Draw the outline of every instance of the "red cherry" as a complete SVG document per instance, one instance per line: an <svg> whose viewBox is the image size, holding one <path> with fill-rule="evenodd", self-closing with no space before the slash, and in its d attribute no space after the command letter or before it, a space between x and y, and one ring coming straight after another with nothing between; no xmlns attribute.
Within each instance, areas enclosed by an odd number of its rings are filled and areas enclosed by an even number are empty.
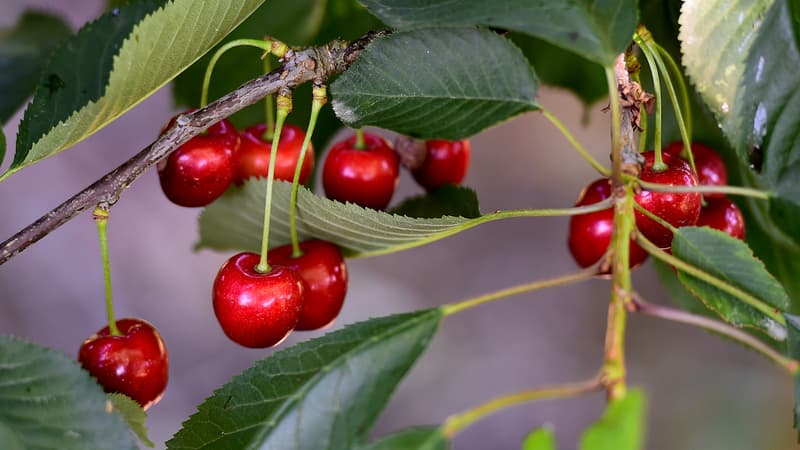
<svg viewBox="0 0 800 450"><path fill-rule="evenodd" d="M234 171L232 155L234 151L226 137L202 135L193 138L175 150L167 157L166 162L158 166L159 179L163 191L169 200L178 205L188 207L200 207L210 204L225 192L233 179Z"/></svg>
<svg viewBox="0 0 800 450"><path fill-rule="evenodd" d="M240 140L239 134L234 125L228 119L223 119L209 127L204 135L222 137L228 141L230 148L234 153L239 148ZM162 128L160 134L163 135L166 130L174 125L179 115L175 115ZM185 114L193 112L197 110L196 108L191 108L184 111L182 114Z"/></svg>
<svg viewBox="0 0 800 450"><path fill-rule="evenodd" d="M296 330L314 330L322 328L332 323L339 313L343 305L347 289L348 276L345 262L339 249L334 245L328 242L320 240L312 240L299 243L303 253L300 257L292 258L292 245L286 245L272 249L268 255L268 263L288 267L295 271L303 281L305 298L299 321L295 327Z"/></svg>
<svg viewBox="0 0 800 450"><path fill-rule="evenodd" d="M725 197L719 198L708 199L706 205L702 209L699 218L697 222L697 226L707 226L724 232L737 239L744 240L745 234L745 225L742 213L738 206Z"/></svg>
<svg viewBox="0 0 800 450"><path fill-rule="evenodd" d="M108 325L85 340L80 347L78 355L79 362L96 379L106 392L122 393L134 400L146 409L159 401L166 387L168 379L168 353L162 337L152 325L141 319L127 318L115 321L122 336L111 336Z"/></svg>
<svg viewBox="0 0 800 450"><path fill-rule="evenodd" d="M384 209L389 203L399 180L399 168L397 156L386 140L379 136L367 133L363 133L366 149L355 148L356 140L355 136L333 145L326 158L323 170L323 185L327 197L343 202L349 201L365 207L376 209Z"/></svg>
<svg viewBox="0 0 800 450"><path fill-rule="evenodd" d="M700 193L669 193L643 190L634 197L636 202L646 210L659 217L675 227L696 225L700 213L702 198ZM654 151L644 152L645 166L640 175L642 181L667 185L680 186L697 186L697 179L686 162L679 158L672 157L665 154L663 160L668 168L660 172L653 171ZM636 224L640 232L648 239L661 248L670 248L672 239L672 234L670 230L647 217L639 211L635 211Z"/></svg>
<svg viewBox="0 0 800 450"><path fill-rule="evenodd" d="M605 255L611 242L613 227L613 209L609 208L599 211L570 217L568 245L572 255L578 265L585 268L594 265ZM610 197L612 190L611 185L608 179L599 179L587 186L580 194L575 206L583 206L597 203ZM631 268L637 266L647 259L648 254L638 245L631 240L629 248L629 264ZM607 269L603 274L611 273Z"/></svg>
<svg viewBox="0 0 800 450"><path fill-rule="evenodd" d="M469 163L470 155L470 144L468 140L455 141L435 140L427 140L426 145L426 156L421 166L412 172L415 180L427 190L431 191L445 184L459 184L465 177Z"/></svg>
<svg viewBox="0 0 800 450"><path fill-rule="evenodd" d="M697 172L698 184L701 185L724 186L728 183L727 171L723 161L716 151L704 144L693 142L691 147ZM679 141L670 144L663 149L664 152L673 156L679 156L683 149L683 142ZM704 198L723 198L725 195L721 193L705 193Z"/></svg>
<svg viewBox="0 0 800 450"><path fill-rule="evenodd" d="M245 347L262 348L273 346L278 344L287 337L297 324L303 304L303 284L299 276L291 269L274 265L269 273L261 273L255 270L260 258L258 254L245 252L232 256L220 269L213 286L213 305L215 314L224 332L231 340Z"/></svg>
<svg viewBox="0 0 800 450"><path fill-rule="evenodd" d="M267 127L264 123L254 125L242 131L241 136L242 140L236 163L236 173L234 179L237 184L242 184L247 178L254 177L267 178L271 153L271 142L264 142L263 137ZM279 180L292 181L306 134L301 128L291 124L285 124L282 128L275 165L274 177ZM310 143L302 165L299 183L306 184L313 170L315 160L313 147Z"/></svg>

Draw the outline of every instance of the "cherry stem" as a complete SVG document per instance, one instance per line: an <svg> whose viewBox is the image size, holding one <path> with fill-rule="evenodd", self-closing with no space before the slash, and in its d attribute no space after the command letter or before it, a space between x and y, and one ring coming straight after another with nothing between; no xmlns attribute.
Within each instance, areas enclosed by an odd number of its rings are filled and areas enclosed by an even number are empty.
<svg viewBox="0 0 800 450"><path fill-rule="evenodd" d="M226 52L231 49L242 46L249 46L259 48L265 52L261 57L268 61L268 55L272 45L271 41L267 41L254 39L236 39L225 44L216 51L209 62L205 72L202 86L200 106L202 108L208 104L208 93L210 85L211 76L214 68L220 57Z"/></svg>
<svg viewBox="0 0 800 450"><path fill-rule="evenodd" d="M797 374L800 367L798 361L788 358L776 351L768 345L746 332L724 322L710 318L694 314L681 310L646 302L634 293L634 301L630 311L634 313L640 313L667 320L694 326L725 336L739 342L766 357L785 369L792 375Z"/></svg>
<svg viewBox="0 0 800 450"><path fill-rule="evenodd" d="M267 180L267 184L265 200L262 242L260 260L255 270L261 273L268 273L271 269L267 262L269 243L268 245L269 236L271 212L275 165L279 148L280 137L284 121L288 115L292 108L291 93L287 91L280 94L277 99L277 118L270 151L270 159Z"/></svg>
<svg viewBox="0 0 800 450"><path fill-rule="evenodd" d="M654 150L655 156L652 168L653 172L660 172L669 168L663 161L661 150L662 140L662 104L661 85L658 67L653 58L652 52L646 43L639 34L634 34L634 40L640 47L647 61L653 82L653 87L655 98L655 119L654 142Z"/></svg>
<svg viewBox="0 0 800 450"><path fill-rule="evenodd" d="M662 62L666 62L667 65L677 81L682 105L681 110L685 118L683 122L686 130L686 135L692 137L692 110L688 90L681 70L670 54L660 45L656 41L651 41L651 46L656 50L656 54ZM690 148L684 147L684 152L690 152Z"/></svg>
<svg viewBox="0 0 800 450"><path fill-rule="evenodd" d="M356 131L356 142L354 147L357 149L362 150L366 150L367 148L364 137L364 133L362 128L358 128Z"/></svg>
<svg viewBox="0 0 800 450"><path fill-rule="evenodd" d="M639 184L645 189L656 192L687 193L722 193L728 195L735 195L760 199L767 200L773 195L769 192L757 189L737 186L722 185L724 186L714 185L680 186L672 185L667 185L643 181L639 180Z"/></svg>
<svg viewBox="0 0 800 450"><path fill-rule="evenodd" d="M261 138L266 141L272 140L275 130L275 117L273 99L273 95L268 95L264 97L265 113L265 130ZM264 73L269 73L271 70L271 63L269 55L266 55L263 62Z"/></svg>
<svg viewBox="0 0 800 450"><path fill-rule="evenodd" d="M540 111L562 134L570 143L580 155L585 160L596 170L605 177L610 176L610 171L595 159L581 144L572 134L562 122L550 111L542 106Z"/></svg>
<svg viewBox="0 0 800 450"><path fill-rule="evenodd" d="M599 263L591 267L578 272L549 279L522 284L454 303L447 304L440 307L444 317L478 306L497 300L511 296L552 287L568 285L593 278L598 272Z"/></svg>
<svg viewBox="0 0 800 450"><path fill-rule="evenodd" d="M303 253L299 245L296 221L297 198L300 178L307 150L310 144L318 116L321 109L327 101L327 91L325 85L318 85L313 88L313 97L309 122L296 166L293 179L290 200L289 218L290 224L290 235L292 247L292 258L299 258Z"/></svg>
<svg viewBox="0 0 800 450"><path fill-rule="evenodd" d="M592 379L574 383L568 383L542 387L499 397L469 410L450 416L442 426L442 431L445 437L449 439L474 423L488 416L506 408L545 399L566 398L574 397L598 391L604 386L599 376Z"/></svg>
<svg viewBox="0 0 800 450"><path fill-rule="evenodd" d="M109 213L109 206L106 204L101 204L96 207L93 213L93 217L96 222L101 250L104 276L105 302L109 331L112 336L121 336L123 335L118 328L115 320L113 308L113 299L109 260L107 238L107 225Z"/></svg>

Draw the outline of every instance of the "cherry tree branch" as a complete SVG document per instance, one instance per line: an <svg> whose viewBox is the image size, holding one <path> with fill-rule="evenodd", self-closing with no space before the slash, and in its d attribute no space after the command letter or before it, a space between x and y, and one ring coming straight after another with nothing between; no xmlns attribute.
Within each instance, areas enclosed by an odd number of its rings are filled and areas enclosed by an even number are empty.
<svg viewBox="0 0 800 450"><path fill-rule="evenodd" d="M326 45L290 52L284 57L282 65L267 74L247 82L235 90L195 112L181 115L172 127L165 131L158 139L131 158L5 241L0 244L0 266L82 212L99 206L110 207L118 201L122 193L129 187L148 169L166 157L170 152L202 132L210 126L269 95L284 89L293 89L299 85L310 81L325 82L331 75L343 72L354 62L366 45L375 38L387 34L383 31L369 33L351 44L341 41L334 41Z"/></svg>

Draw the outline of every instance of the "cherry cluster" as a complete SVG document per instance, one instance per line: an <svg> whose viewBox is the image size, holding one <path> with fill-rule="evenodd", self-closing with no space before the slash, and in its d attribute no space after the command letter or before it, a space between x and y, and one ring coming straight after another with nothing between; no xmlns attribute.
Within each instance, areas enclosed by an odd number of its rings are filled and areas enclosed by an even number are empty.
<svg viewBox="0 0 800 450"><path fill-rule="evenodd" d="M743 241L745 235L744 220L740 209L723 194L717 193L701 194L697 192L659 192L643 189L634 195L634 199L640 207L675 228L686 226L707 226L724 232ZM666 167L659 170L654 167L655 155L653 151L643 153L645 164L639 176L641 181L672 186L722 186L727 184L727 173L723 161L713 149L700 143L692 143L691 148L696 170L696 175L682 154L683 142L674 142L663 149L662 158ZM613 227L613 211L610 207L600 211L573 216L570 221L568 239L569 249L577 264L582 267L589 267L599 262L606 254L611 242ZM672 241L672 230L637 209L635 213L636 227L641 234L660 248L670 250ZM579 196L575 206L584 206L600 202L612 196L612 187L609 179L603 178L590 183ZM629 264L632 269L646 260L648 253L633 241L629 244ZM608 274L611 268L604 268L603 273Z"/></svg>

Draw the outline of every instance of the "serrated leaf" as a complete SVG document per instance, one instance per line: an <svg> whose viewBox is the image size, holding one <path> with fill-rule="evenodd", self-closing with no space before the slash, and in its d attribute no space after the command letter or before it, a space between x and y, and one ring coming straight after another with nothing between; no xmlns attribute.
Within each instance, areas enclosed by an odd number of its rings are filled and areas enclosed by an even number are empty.
<svg viewBox="0 0 800 450"><path fill-rule="evenodd" d="M374 41L364 50L356 61L331 87L333 108L337 116L346 124L356 128L368 125L377 126L418 138L462 139L520 113L538 109L536 98L537 84L535 75L519 49L506 39L488 30L469 28L443 28L394 33Z"/></svg>
<svg viewBox="0 0 800 450"><path fill-rule="evenodd" d="M705 227L682 227L675 232L672 244L672 251L675 256L738 288L760 300L766 304L785 311L789 305L788 295L781 285L765 268L762 262L755 257L747 244L720 231ZM737 326L750 326L761 330L775 337L779 336L779 324L754 307L723 291L684 272L679 271L678 277L687 288L726 321Z"/></svg>
<svg viewBox="0 0 800 450"><path fill-rule="evenodd" d="M0 94L0 124L7 122L33 92L40 72L44 66L51 51L65 38L71 34L70 27L60 18L40 11L26 11L13 28L0 30ZM0 151L0 162L2 162L2 151Z"/></svg>
<svg viewBox="0 0 800 450"><path fill-rule="evenodd" d="M487 216L476 219L445 217L434 219L411 218L365 208L351 203L344 204L315 195L305 188L300 186L298 194L298 209L297 216L298 234L300 240L315 238L327 240L339 246L348 256L363 256L390 252L412 247L447 236L459 230L468 228L486 220ZM260 250L263 222L263 210L266 181L262 179L250 179L243 187L230 189L220 198L203 210L199 218L199 228L200 240L196 247L220 250L241 250L256 251ZM269 243L271 247L290 243L288 211L291 183L277 180L274 185Z"/></svg>
<svg viewBox="0 0 800 450"><path fill-rule="evenodd" d="M366 436L397 385L424 350L435 332L442 315L440 310L434 309L385 317L358 323L316 339L303 342L260 361L219 389L198 407L198 411L185 422L182 429L166 444L168 449L188 449L205 448L213 443L214 448L242 448L311 450L348 449Z"/></svg>
<svg viewBox="0 0 800 450"><path fill-rule="evenodd" d="M477 195L473 189L449 184L440 187L429 193L409 198L390 211L393 214L417 218L436 218L446 216L451 216L469 218L476 218L481 215L479 207Z"/></svg>
<svg viewBox="0 0 800 450"><path fill-rule="evenodd" d="M146 424L147 415L140 405L130 398L120 393L110 393L108 396L114 410L121 415L133 433L139 438L143 445L150 448L154 448L154 443L148 438Z"/></svg>
<svg viewBox="0 0 800 450"><path fill-rule="evenodd" d="M604 65L611 65L616 55L625 50L636 27L638 8L635 0L554 1L538 0L504 0L488 2L480 0L460 0L456 6L450 0L360 0L374 14L390 26L400 29L437 26L470 26L479 25L516 31L538 37Z"/></svg>
<svg viewBox="0 0 800 450"><path fill-rule="evenodd" d="M72 146L98 130L149 96L194 62L251 13L263 0L223 0L211 2L198 2L191 0L142 0L114 10L85 26L54 52L38 83L32 103L27 108L17 136L16 154L11 167L0 180L20 169Z"/></svg>
<svg viewBox="0 0 800 450"><path fill-rule="evenodd" d="M121 417L111 412L109 401L98 384L82 369L75 359L59 352L37 346L16 338L0 337L0 428L1 448L13 448L15 441L22 444L23 448L78 450L91 449L137 449L132 437ZM11 436L8 443L3 436Z"/></svg>
<svg viewBox="0 0 800 450"><path fill-rule="evenodd" d="M557 444L555 435L551 429L544 427L535 430L528 435L523 442L522 446L522 450L556 450Z"/></svg>
<svg viewBox="0 0 800 450"><path fill-rule="evenodd" d="M787 339L787 350L788 356L796 360L800 360L800 316L784 314L786 321L788 334ZM800 442L800 375L795 375L794 380L794 394L795 402L793 414L793 425L798 434L798 442Z"/></svg>
<svg viewBox="0 0 800 450"><path fill-rule="evenodd" d="M637 450L643 448L644 436L646 401L644 393L637 389L630 389L623 398L613 401L609 404L603 417L586 430L581 439L580 450Z"/></svg>
<svg viewBox="0 0 800 450"><path fill-rule="evenodd" d="M383 437L372 443L357 447L357 450L446 450L450 448L449 442L443 433L441 427L429 427L416 427L408 429Z"/></svg>

